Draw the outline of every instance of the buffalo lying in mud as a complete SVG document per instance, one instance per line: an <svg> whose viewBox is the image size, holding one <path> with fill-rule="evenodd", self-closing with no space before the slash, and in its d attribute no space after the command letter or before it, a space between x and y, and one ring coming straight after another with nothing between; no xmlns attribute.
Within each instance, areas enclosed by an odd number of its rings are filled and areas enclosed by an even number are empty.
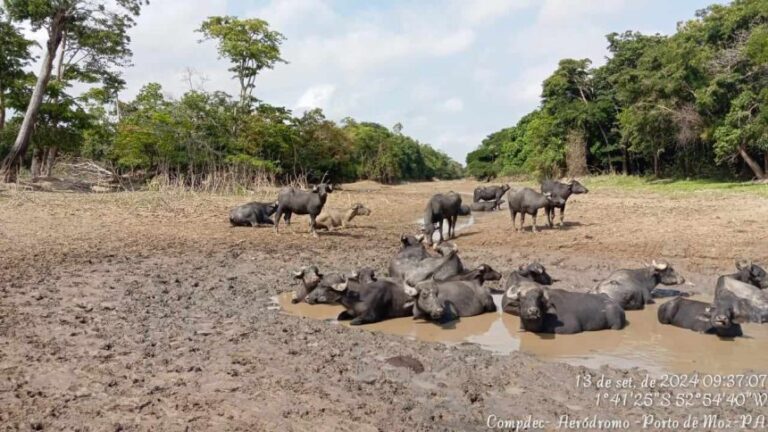
<svg viewBox="0 0 768 432"><path fill-rule="evenodd" d="M423 220L424 232L428 244L432 245L433 239L433 234L435 230L435 224L438 224L439 236L439 241L443 242L443 221L448 220L448 238L451 239L455 237L455 228L457 219L461 212L462 200L459 194L452 191L446 194L437 194L431 197L426 207Z"/></svg>
<svg viewBox="0 0 768 432"><path fill-rule="evenodd" d="M400 239L401 243L401 248L394 257L390 260L388 272L390 277L398 279L403 279L406 272L413 268L414 265L430 256L422 242L424 238L424 235L417 236L402 234Z"/></svg>
<svg viewBox="0 0 768 432"><path fill-rule="evenodd" d="M405 291L415 299L413 314L414 318L426 318L441 322L453 321L461 317L473 316L488 312L495 312L496 308L490 290L484 285L485 281L500 280L501 274L493 270L490 266L484 264L471 271L441 280L430 279L420 282L414 287L406 286Z"/></svg>
<svg viewBox="0 0 768 432"><path fill-rule="evenodd" d="M674 270L670 264L664 261L657 262L653 261L652 265L639 269L623 269L615 271L597 285L593 292L605 294L626 310L632 310L643 309L647 303L652 303L652 292L658 284L669 285L683 284L686 280Z"/></svg>
<svg viewBox="0 0 768 432"><path fill-rule="evenodd" d="M347 227L356 216L367 216L371 214L371 211L361 203L357 203L345 210L337 209L328 209L323 211L316 219L316 229L329 230L330 228L343 227Z"/></svg>
<svg viewBox="0 0 768 432"><path fill-rule="evenodd" d="M275 224L270 217L274 214L277 209L277 203L250 202L234 208L230 211L229 220L232 226L251 226L253 227L266 224L271 225Z"/></svg>
<svg viewBox="0 0 768 432"><path fill-rule="evenodd" d="M543 333L571 334L586 331L594 331L607 329L620 330L626 325L625 311L618 304L605 295L574 292L548 288L532 282L525 284L517 291L510 296L512 300L518 303L521 328L527 331Z"/></svg>
<svg viewBox="0 0 768 432"><path fill-rule="evenodd" d="M412 315L413 298L404 292L402 284L386 279L367 282L361 280L359 275L343 276L339 282L330 284L330 288L341 295L337 302L346 309L338 315L338 320L351 320L350 325L356 325L379 322L386 319L403 317Z"/></svg>
<svg viewBox="0 0 768 432"><path fill-rule="evenodd" d="M532 215L533 220L532 229L533 233L537 231L537 215L539 209L546 209L553 206L565 204L562 198L555 196L548 192L543 194L535 191L529 188L523 188L518 190L510 190L508 194L508 206L513 224L513 228L518 231L522 231L526 214ZM518 229L516 225L516 218L518 213L521 215L520 228Z"/></svg>
<svg viewBox="0 0 768 432"><path fill-rule="evenodd" d="M735 322L740 323L748 322L763 323L768 322L768 289L765 289L766 283L765 271L760 267L749 262L740 261L736 264L738 272L734 274L721 276L717 279L715 290L715 298L713 304L716 308L731 308Z"/></svg>
<svg viewBox="0 0 768 432"><path fill-rule="evenodd" d="M502 204L506 201L502 199L497 202L476 202L472 203L470 207L471 211L488 212L493 211L499 209L501 204Z"/></svg>
<svg viewBox="0 0 768 432"><path fill-rule="evenodd" d="M553 280L542 264L536 262L521 266L516 270L509 274L504 285L504 292L502 298L502 310L513 315L519 315L519 298L516 294L522 287L526 287L540 285L551 285Z"/></svg>
<svg viewBox="0 0 768 432"><path fill-rule="evenodd" d="M322 183L315 186L309 191L305 191L290 187L283 188L278 195L278 205L276 213L275 228L275 232L278 232L279 220L285 213L286 219L286 224L290 224L290 219L292 214L309 215L310 219L310 231L313 236L317 236L316 231L316 218L321 213L327 199L327 195L333 192L333 187L329 184Z"/></svg>
<svg viewBox="0 0 768 432"><path fill-rule="evenodd" d="M721 337L731 337L742 336L742 330L740 325L734 321L733 310L729 307L718 307L704 302L677 297L659 306L657 315L660 323L687 329L702 333L716 334Z"/></svg>
<svg viewBox="0 0 768 432"><path fill-rule="evenodd" d="M572 194L584 194L588 193L588 189L576 180L572 179L566 183L552 180L546 180L542 182L540 192L545 193L550 192L552 196L562 198L562 204L554 204L551 206L546 208L548 224L552 229L555 215L555 209L560 208L560 225L562 228L564 221L564 214L567 201Z"/></svg>

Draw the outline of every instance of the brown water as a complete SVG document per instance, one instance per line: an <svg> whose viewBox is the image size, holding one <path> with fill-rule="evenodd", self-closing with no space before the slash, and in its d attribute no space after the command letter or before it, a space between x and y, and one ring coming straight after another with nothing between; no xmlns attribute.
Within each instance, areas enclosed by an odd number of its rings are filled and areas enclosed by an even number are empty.
<svg viewBox="0 0 768 432"><path fill-rule="evenodd" d="M466 318L443 326L409 317L390 320L359 327L372 331L378 331L426 341L450 343L472 342L484 349L503 354L518 350L533 354L546 360L559 361L595 368L604 365L622 368L639 367L654 372L673 372L736 373L751 369L764 371L768 365L766 358L768 351L768 325L751 324L742 326L745 337L727 340L659 323L657 319L657 305L648 305L644 311L627 311L628 326L620 331L610 330L569 335L547 335L520 331L518 317L499 312ZM288 314L336 322L336 317L344 308L336 305L311 305L304 303L294 304L290 302L290 293L284 293L277 298L280 308ZM501 296L494 296L498 306Z"/></svg>

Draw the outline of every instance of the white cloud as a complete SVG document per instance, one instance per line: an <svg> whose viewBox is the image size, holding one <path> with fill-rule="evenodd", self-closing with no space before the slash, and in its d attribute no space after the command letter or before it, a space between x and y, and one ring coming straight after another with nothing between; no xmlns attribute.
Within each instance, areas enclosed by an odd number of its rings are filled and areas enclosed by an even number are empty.
<svg viewBox="0 0 768 432"><path fill-rule="evenodd" d="M460 16L467 22L471 24L480 24L488 21L502 18L512 11L527 8L532 4L529 0L480 0L468 1L462 0L459 2L460 8Z"/></svg>
<svg viewBox="0 0 768 432"><path fill-rule="evenodd" d="M336 89L335 85L327 84L323 84L310 87L300 96L295 105L296 109L326 108L328 105Z"/></svg>
<svg viewBox="0 0 768 432"><path fill-rule="evenodd" d="M459 112L463 110L464 106L463 102L460 98L452 97L442 102L439 106L440 110L446 112Z"/></svg>

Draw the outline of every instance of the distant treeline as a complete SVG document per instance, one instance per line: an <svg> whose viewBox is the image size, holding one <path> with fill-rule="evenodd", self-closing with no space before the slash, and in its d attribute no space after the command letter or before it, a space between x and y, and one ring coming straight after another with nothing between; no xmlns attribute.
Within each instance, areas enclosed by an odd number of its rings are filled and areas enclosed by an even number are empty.
<svg viewBox="0 0 768 432"><path fill-rule="evenodd" d="M695 19L679 24L675 35L644 35L636 32L614 33L607 36L610 55L605 65L593 69L590 59L563 59L554 73L543 82L540 106L513 126L489 135L478 148L467 156L467 173L481 178L520 174L548 177L585 174L589 172L617 172L663 176L750 178L765 179L768 168L768 0L737 0L728 5L714 5L697 12Z"/></svg>
<svg viewBox="0 0 768 432"><path fill-rule="evenodd" d="M463 176L463 167L443 153L402 133L400 123L389 129L380 125L346 118L339 124L326 118L319 108L296 116L288 109L270 105L252 96L259 73L285 61L279 56L283 35L270 29L268 23L257 18L208 17L197 31L207 40L216 41L220 56L231 61L230 71L241 87L235 98L223 92L195 90L189 73L190 90L177 99L167 97L158 83L147 83L131 102L117 98L125 85L120 72L131 56L126 32L142 9L143 0L125 0L117 3L70 0L63 2L0 2L0 156L3 160L0 175L6 181L15 181L20 168L29 168L33 177L49 176L56 160L63 155L89 158L112 168L118 174L132 173L141 178L160 176L194 188L218 174L244 181L267 178L280 181L327 179L334 182L368 179L389 183L404 180L452 179ZM49 38L42 48L43 63L51 66L40 75L30 72L35 44L23 36L22 22L45 29ZM77 96L67 92L76 83L92 85L89 91ZM25 112L32 122L23 123Z"/></svg>

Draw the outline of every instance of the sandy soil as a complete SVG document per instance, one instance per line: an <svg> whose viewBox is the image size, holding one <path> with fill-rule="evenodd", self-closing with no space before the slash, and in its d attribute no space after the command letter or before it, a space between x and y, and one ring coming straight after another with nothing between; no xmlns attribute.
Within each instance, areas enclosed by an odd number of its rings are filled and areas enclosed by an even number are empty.
<svg viewBox="0 0 768 432"><path fill-rule="evenodd" d="M359 200L374 211L370 217L357 219L355 227L310 238L304 216L276 235L271 229L230 228L225 216L231 206L254 199L272 199L275 191L263 191L253 197L145 192L98 194L0 191L0 405L0 430L485 430L489 414L505 420L532 417L556 422L561 416L629 419L633 431L644 415L680 418L718 413L723 418L767 413L755 406L666 406L658 401L646 407L628 403L594 405L598 390L575 386L577 374L643 380L645 370L591 369L546 361L518 351L499 356L470 344L446 346L284 314L274 308L271 298L294 287L288 272L309 263L330 270L348 270L365 264L382 270L397 248L400 232L414 232L429 194L450 189L470 194L475 185L468 182L423 183L391 187L365 182L346 186L329 197L330 206L342 207ZM504 271L529 260L539 259L568 286L584 288L613 269L662 257L671 261L691 282L690 291L711 294L715 275L731 271L736 255L768 264L768 231L764 229L768 200L751 195L701 193L661 195L604 188L569 200L565 229L513 233L507 211L479 215L456 241L467 265L485 263ZM662 394L677 395L684 389L663 389Z"/></svg>

